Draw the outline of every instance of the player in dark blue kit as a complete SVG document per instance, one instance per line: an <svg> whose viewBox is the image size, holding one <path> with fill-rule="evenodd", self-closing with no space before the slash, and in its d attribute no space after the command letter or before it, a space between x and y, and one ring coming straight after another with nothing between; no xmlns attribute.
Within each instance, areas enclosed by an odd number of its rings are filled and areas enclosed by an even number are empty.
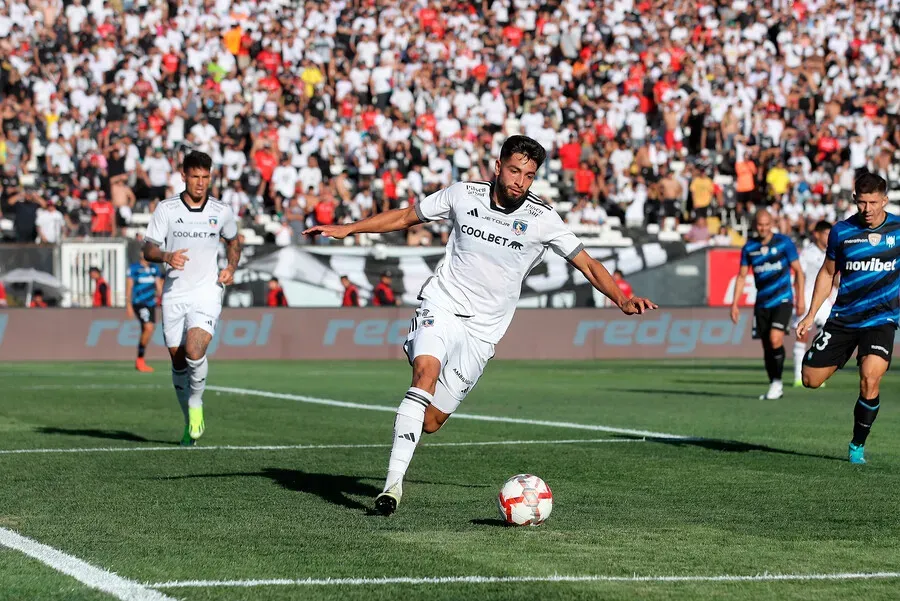
<svg viewBox="0 0 900 601"><path fill-rule="evenodd" d="M146 347L150 341L155 327L157 299L161 296L164 278L164 273L159 265L148 263L142 256L139 261L132 264L129 268L126 284L126 295L130 300L127 310L128 317L137 318L141 324L141 334L138 349L138 353L135 365L137 370L143 372L154 372L152 368L146 364L144 357Z"/></svg>
<svg viewBox="0 0 900 601"><path fill-rule="evenodd" d="M757 291L754 312L753 337L761 340L764 352L764 361L770 384L768 392L759 398L773 400L783 397L782 377L785 359L784 336L791 324L795 303L797 315L805 314L804 287L804 276L795 245L787 236L773 232L773 218L767 211L761 210L755 216L754 222L757 236L746 243L742 250L740 270L735 282L731 316L733 322L737 324L739 317L739 301L742 296L747 274L752 270ZM791 280L792 268L795 274L793 286Z"/></svg>
<svg viewBox="0 0 900 601"><path fill-rule="evenodd" d="M886 213L887 199L887 182L876 174L866 173L856 179L854 197L858 213L834 226L828 240L825 260L818 273L809 313L797 324L797 331L801 336L812 327L814 316L831 291L835 275L840 274L838 295L828 320L804 358L802 376L804 387L817 388L846 363L856 349L860 380L859 396L854 409L854 429L848 452L851 464L865 464L864 445L880 406L879 386L890 364L895 333L900 315L900 272L897 265L900 254L900 217Z"/></svg>

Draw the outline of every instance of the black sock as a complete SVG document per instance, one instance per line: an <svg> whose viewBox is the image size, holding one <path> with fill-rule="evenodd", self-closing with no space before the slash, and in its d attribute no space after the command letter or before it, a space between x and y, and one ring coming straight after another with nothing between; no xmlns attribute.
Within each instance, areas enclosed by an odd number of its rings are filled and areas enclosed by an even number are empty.
<svg viewBox="0 0 900 601"><path fill-rule="evenodd" d="M138 358L144 358L145 352L145 345L139 343L138 348Z"/></svg>
<svg viewBox="0 0 900 601"><path fill-rule="evenodd" d="M875 399L867 400L861 397L858 399L854 409L854 423L852 444L860 446L864 444L873 423L877 416L880 405L880 397L876 395Z"/></svg>
<svg viewBox="0 0 900 601"><path fill-rule="evenodd" d="M771 354L773 363L773 374L769 377L773 380L782 380L785 358L786 354L783 346L771 350Z"/></svg>
<svg viewBox="0 0 900 601"><path fill-rule="evenodd" d="M766 371L770 382L774 379L774 373L775 365L772 350L768 345L763 346L764 352L764 362Z"/></svg>

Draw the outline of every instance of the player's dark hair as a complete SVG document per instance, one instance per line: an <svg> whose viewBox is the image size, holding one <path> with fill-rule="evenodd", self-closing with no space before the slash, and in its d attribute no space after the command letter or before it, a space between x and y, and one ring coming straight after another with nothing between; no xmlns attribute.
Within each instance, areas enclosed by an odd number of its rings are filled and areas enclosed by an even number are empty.
<svg viewBox="0 0 900 601"><path fill-rule="evenodd" d="M523 135L512 135L504 143L501 149L500 156L501 161L505 160L516 154L522 154L535 162L539 169L546 158L546 151L538 142L533 139Z"/></svg>
<svg viewBox="0 0 900 601"><path fill-rule="evenodd" d="M826 220L818 221L814 227L814 233L821 233L826 232L832 229L832 224Z"/></svg>
<svg viewBox="0 0 900 601"><path fill-rule="evenodd" d="M193 169L199 169L207 171L211 171L212 165L212 158L208 154L198 151L193 151L188 154L185 157L182 164L182 170L186 173Z"/></svg>
<svg viewBox="0 0 900 601"><path fill-rule="evenodd" d="M270 283L271 282L279 283L279 281L277 277L273 277L270 279Z"/></svg>
<svg viewBox="0 0 900 601"><path fill-rule="evenodd" d="M887 191L887 183L885 179L873 173L867 172L860 175L855 181L854 195L857 197L864 194L869 194L878 193L884 195Z"/></svg>

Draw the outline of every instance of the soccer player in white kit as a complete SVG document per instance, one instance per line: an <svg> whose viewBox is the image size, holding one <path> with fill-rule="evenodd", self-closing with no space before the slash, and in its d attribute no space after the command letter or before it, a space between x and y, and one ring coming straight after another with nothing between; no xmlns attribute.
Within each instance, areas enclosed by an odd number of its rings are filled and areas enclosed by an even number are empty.
<svg viewBox="0 0 900 601"><path fill-rule="evenodd" d="M241 255L236 219L230 206L208 195L212 158L203 152L193 152L184 158L181 172L187 189L179 195L160 202L153 214L145 236L143 254L146 261L167 264L162 299L162 318L165 342L172 358L172 381L185 418L185 428L181 444L190 447L205 431L202 398L208 373L206 352L215 330L222 306L224 287L231 284ZM226 241L227 266L219 272L217 260L220 237Z"/></svg>
<svg viewBox="0 0 900 601"><path fill-rule="evenodd" d="M808 245L799 255L799 259L805 278L805 285L804 294L806 307L810 307L817 276L825 260L828 238L833 225L827 221L823 220L816 223L813 230L813 243ZM802 369L803 357L814 337L813 332L805 332L802 337L798 334L794 345L793 356L795 377L793 387L803 387L802 376ZM829 316L837 291L833 290L832 295L825 301L815 317L814 324L819 330L823 327ZM792 329L796 330L796 326L804 315L797 315Z"/></svg>
<svg viewBox="0 0 900 601"><path fill-rule="evenodd" d="M641 297L627 298L601 263L591 257L554 209L528 191L546 156L544 148L532 138L519 135L507 139L495 164L494 182L460 182L441 190L410 207L389 211L352 224L314 227L306 231L339 239L359 233L381 233L405 229L420 223L448 219L452 220L452 231L444 259L420 292L421 305L415 312L404 348L412 367L412 383L398 409L394 425L394 438L384 490L375 500L375 509L386 516L395 511L402 495L402 482L422 433L436 433L476 384L512 319L525 277L540 262L548 247L575 266L596 289L608 297L626 314L640 314L657 306Z"/></svg>

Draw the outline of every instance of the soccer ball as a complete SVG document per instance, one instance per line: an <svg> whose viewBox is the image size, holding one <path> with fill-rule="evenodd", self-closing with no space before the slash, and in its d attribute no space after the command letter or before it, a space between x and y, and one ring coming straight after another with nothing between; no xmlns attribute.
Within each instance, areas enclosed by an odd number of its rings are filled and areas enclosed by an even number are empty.
<svg viewBox="0 0 900 601"><path fill-rule="evenodd" d="M526 525L536 526L542 524L551 514L553 503L552 492L546 483L539 477L528 474L519 474L508 479L501 488L497 501L500 515L508 524L521 526Z"/></svg>

